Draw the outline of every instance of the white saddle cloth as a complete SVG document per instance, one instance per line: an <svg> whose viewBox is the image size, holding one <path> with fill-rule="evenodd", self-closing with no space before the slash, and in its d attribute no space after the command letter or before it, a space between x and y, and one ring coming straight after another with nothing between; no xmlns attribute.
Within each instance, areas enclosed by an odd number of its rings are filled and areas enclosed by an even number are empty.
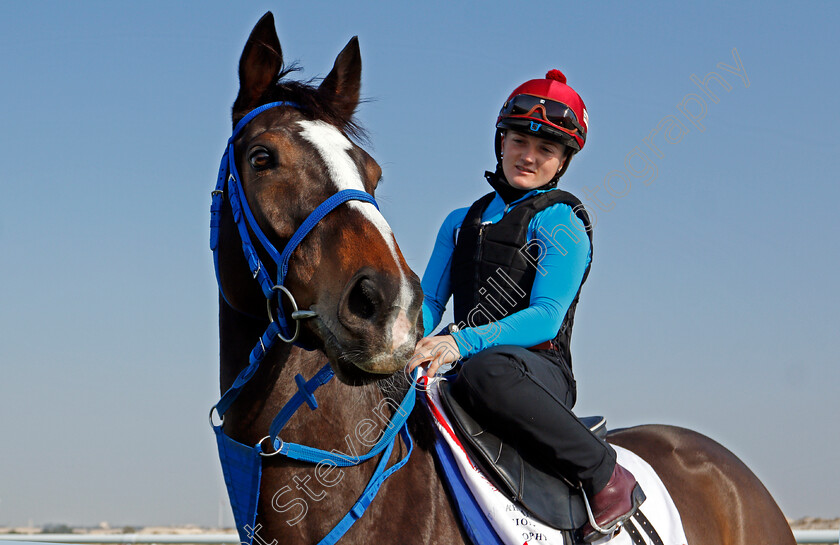
<svg viewBox="0 0 840 545"><path fill-rule="evenodd" d="M498 535L506 545L563 545L562 533L538 521L522 508L509 501L484 475L470 460L452 430L451 424L441 405L437 382L426 393L436 423L454 456L461 474ZM633 453L623 448L613 445L617 455L617 461L634 475L643 488L647 499L640 508L659 535L664 545L688 545L679 514L670 496L659 478L649 464ZM630 537L626 531L621 531L611 539L607 537L596 542L596 545L633 545ZM648 543L652 543L643 529L639 528L640 533Z"/></svg>

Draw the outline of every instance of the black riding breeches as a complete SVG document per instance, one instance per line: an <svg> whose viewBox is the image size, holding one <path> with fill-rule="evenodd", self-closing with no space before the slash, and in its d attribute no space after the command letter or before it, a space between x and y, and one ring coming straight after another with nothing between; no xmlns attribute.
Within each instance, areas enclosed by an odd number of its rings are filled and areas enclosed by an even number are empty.
<svg viewBox="0 0 840 545"><path fill-rule="evenodd" d="M607 484L615 466L616 454L610 446L595 436L571 411L576 395L572 374L547 351L533 351L519 346L501 345L479 352L465 361L453 385L453 393L477 421L481 423L545 470L559 475L574 483L582 483L587 494L591 495L599 491Z"/></svg>

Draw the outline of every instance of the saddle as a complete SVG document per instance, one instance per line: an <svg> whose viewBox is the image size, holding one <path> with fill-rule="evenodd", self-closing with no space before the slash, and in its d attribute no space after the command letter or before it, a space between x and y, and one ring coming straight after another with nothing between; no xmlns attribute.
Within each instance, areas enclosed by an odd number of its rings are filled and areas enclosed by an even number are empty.
<svg viewBox="0 0 840 545"><path fill-rule="evenodd" d="M548 473L533 465L519 454L515 449L484 428L470 416L452 395L450 382L441 381L439 390L442 404L453 426L454 431L472 460L495 486L513 502L520 505L538 520L558 530L573 531L587 522L588 518L583 498L577 486L557 476ZM603 441L606 437L606 422L604 417L581 417L582 422Z"/></svg>

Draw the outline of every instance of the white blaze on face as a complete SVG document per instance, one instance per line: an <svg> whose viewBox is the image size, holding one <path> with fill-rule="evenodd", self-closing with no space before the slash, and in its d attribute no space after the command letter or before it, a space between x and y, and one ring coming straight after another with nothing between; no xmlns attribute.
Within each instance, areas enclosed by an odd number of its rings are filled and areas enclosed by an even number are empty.
<svg viewBox="0 0 840 545"><path fill-rule="evenodd" d="M317 149L326 165L337 192L348 189L365 191L361 173L348 152L352 149L352 143L334 126L322 121L299 121L298 123L302 130L300 134ZM378 229L391 253L400 275L400 290L395 306L400 309L391 329L392 346L394 350L408 341L412 327L406 315L411 299L412 292L405 273L400 265L399 258L391 229L384 217L372 203L352 200L343 204L358 211Z"/></svg>

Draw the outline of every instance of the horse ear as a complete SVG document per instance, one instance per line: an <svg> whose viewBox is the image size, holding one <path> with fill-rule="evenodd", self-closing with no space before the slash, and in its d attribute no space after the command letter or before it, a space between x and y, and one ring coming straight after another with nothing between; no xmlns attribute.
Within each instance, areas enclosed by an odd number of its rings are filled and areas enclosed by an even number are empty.
<svg viewBox="0 0 840 545"><path fill-rule="evenodd" d="M252 31L242 53L239 66L240 90L233 107L234 117L245 110L253 109L265 91L274 84L283 65L282 52L275 28L273 14L269 11L261 18Z"/></svg>
<svg viewBox="0 0 840 545"><path fill-rule="evenodd" d="M361 80L361 58L358 37L354 36L340 53L337 58L331 71L319 86L318 93L333 104L341 115L346 119L350 119L358 106Z"/></svg>

